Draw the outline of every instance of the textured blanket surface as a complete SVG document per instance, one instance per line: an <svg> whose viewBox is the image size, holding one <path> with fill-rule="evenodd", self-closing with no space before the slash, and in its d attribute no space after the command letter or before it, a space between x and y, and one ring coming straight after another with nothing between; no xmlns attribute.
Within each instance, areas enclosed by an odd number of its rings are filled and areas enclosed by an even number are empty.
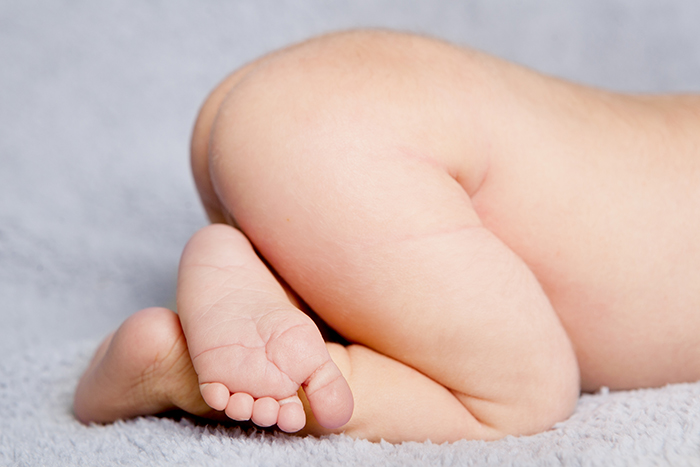
<svg viewBox="0 0 700 467"><path fill-rule="evenodd" d="M320 0L242 0L233 2L135 1L112 2L7 0L0 3L0 465L668 465L700 465L700 383L582 396L575 415L544 434L491 442L376 444L340 436L317 439L213 425L185 417L145 417L102 426L83 426L72 417L71 400L77 380L100 339L137 309L172 302L179 253L190 235L206 223L189 173L188 147L192 121L207 92L229 71L268 51L315 34L350 27L387 27L426 33L480 49L557 76L626 92L700 91L700 2L649 0L498 0L359 0L352 2Z"/></svg>
<svg viewBox="0 0 700 467"><path fill-rule="evenodd" d="M673 385L664 388L622 392L603 392L582 397L574 415L548 432L524 438L510 437L496 442L466 441L440 445L427 442L396 445L355 440L343 435L320 438L300 438L283 434L204 424L194 419L145 417L102 426L84 426L73 418L70 405L76 381L96 343L86 341L67 345L35 348L1 361L0 370L0 465L154 465L158 466L181 465L332 465L461 465L465 466L592 465L700 465L700 383Z"/></svg>

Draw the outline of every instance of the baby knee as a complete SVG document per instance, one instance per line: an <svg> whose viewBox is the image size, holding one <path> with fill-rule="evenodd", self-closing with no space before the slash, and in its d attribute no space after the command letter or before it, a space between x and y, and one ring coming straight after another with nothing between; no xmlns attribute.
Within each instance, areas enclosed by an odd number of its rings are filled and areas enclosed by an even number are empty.
<svg viewBox="0 0 700 467"><path fill-rule="evenodd" d="M536 434L550 429L557 423L564 421L572 415L576 407L580 393L580 387L577 367L575 365L565 368L553 369L540 379L539 387L532 391L525 389L511 388L515 395L513 403L505 403L499 407L494 406L486 410L486 415L482 422L499 430L504 435L514 435L518 436ZM472 404L464 404L469 408L473 408Z"/></svg>

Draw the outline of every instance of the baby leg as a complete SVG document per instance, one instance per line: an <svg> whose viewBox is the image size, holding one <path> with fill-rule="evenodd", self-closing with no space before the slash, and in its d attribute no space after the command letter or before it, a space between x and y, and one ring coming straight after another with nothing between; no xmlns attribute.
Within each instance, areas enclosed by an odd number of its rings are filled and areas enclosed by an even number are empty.
<svg viewBox="0 0 700 467"><path fill-rule="evenodd" d="M414 67L445 54L441 46L415 39L396 41L393 35L359 34L316 41L263 63L230 92L220 109L212 131L209 162L213 185L226 216L232 217L275 270L328 323L346 337L415 370L443 386L464 407L463 418L471 420L461 437L480 438L540 431L569 415L578 396L578 371L571 344L535 277L518 257L480 223L469 196L455 176L465 170L445 148L458 148L468 162L473 147L456 145L464 133L475 134L465 121L460 133L446 130L460 127L449 110L452 84ZM435 88L445 92L429 94Z"/></svg>

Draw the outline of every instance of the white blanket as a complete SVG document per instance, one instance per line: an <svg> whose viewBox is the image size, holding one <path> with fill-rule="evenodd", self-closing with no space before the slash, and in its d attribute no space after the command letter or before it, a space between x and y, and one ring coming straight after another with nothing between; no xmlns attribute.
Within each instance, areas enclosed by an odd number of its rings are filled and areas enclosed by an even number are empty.
<svg viewBox="0 0 700 467"><path fill-rule="evenodd" d="M353 440L343 435L320 438L302 438L258 430L210 425L196 419L144 417L103 426L84 426L74 419L71 410L72 393L77 380L97 342L83 342L76 344L35 348L2 360L0 367L0 465L159 465L281 465L290 466L327 465L332 466L405 465L499 465L525 466L530 465L700 465L700 383L671 385L664 388L622 392L603 392L582 397L574 415L550 431L533 436L519 438L509 437L496 442L467 441L438 445L427 442L396 445Z"/></svg>

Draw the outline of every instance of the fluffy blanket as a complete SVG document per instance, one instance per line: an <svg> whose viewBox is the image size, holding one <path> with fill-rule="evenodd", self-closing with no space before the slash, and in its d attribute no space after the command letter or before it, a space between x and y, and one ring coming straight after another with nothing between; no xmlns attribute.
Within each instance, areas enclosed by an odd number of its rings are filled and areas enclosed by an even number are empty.
<svg viewBox="0 0 700 467"><path fill-rule="evenodd" d="M545 433L521 438L510 437L495 442L463 441L450 444L410 443L396 445L355 440L343 435L320 438L300 438L283 434L213 425L185 417L144 417L103 426L84 426L74 419L71 410L72 391L97 342L83 342L78 344L35 348L2 360L0 371L0 464L25 466L44 465L155 465L261 465L330 465L398 465L522 466L537 465L700 465L700 383L673 385L664 388L626 392L607 392L583 396L573 417Z"/></svg>

